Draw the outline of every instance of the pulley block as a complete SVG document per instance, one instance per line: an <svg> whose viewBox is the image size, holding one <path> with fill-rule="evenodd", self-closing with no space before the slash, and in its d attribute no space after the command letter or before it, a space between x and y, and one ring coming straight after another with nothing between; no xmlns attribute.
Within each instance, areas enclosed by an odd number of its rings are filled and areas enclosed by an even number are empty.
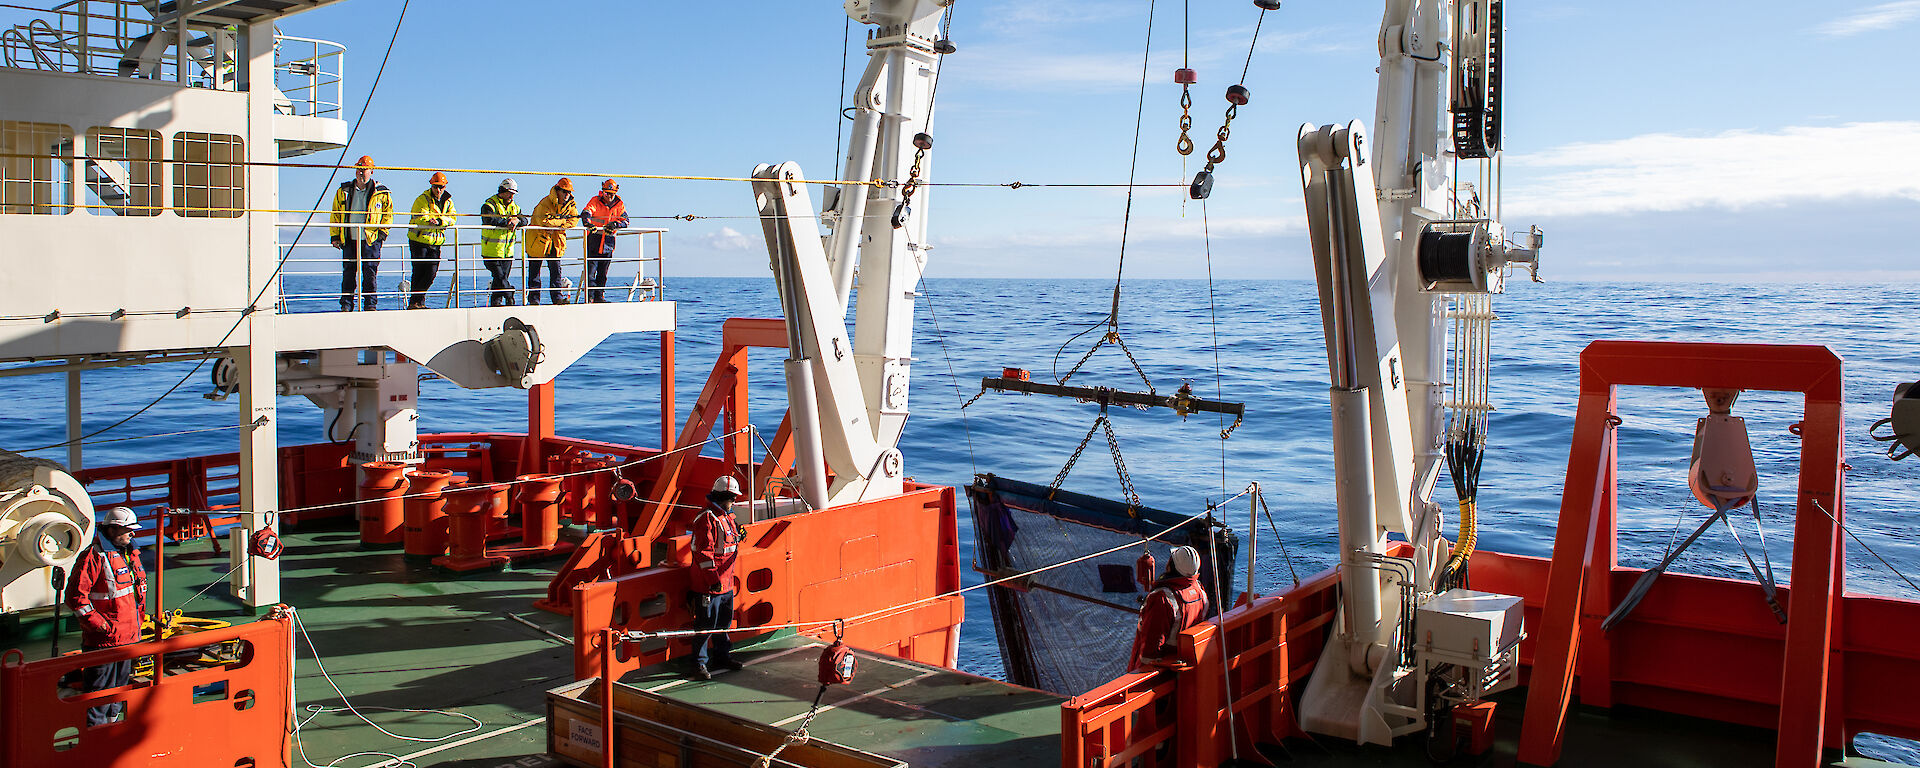
<svg viewBox="0 0 1920 768"><path fill-rule="evenodd" d="M1208 169L1203 169L1196 174L1190 185L1189 192L1190 199L1197 200L1203 200L1209 198L1214 181L1210 163Z"/></svg>

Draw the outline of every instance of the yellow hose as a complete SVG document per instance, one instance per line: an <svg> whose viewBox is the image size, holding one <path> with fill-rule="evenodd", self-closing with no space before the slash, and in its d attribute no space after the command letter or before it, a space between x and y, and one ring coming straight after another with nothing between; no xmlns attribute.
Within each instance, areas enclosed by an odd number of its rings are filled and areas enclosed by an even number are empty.
<svg viewBox="0 0 1920 768"><path fill-rule="evenodd" d="M1459 501L1460 516L1459 521L1459 533L1454 548L1443 573L1453 576L1465 573L1468 561L1475 548L1477 533L1476 519L1477 515L1477 505L1472 498L1464 498Z"/></svg>

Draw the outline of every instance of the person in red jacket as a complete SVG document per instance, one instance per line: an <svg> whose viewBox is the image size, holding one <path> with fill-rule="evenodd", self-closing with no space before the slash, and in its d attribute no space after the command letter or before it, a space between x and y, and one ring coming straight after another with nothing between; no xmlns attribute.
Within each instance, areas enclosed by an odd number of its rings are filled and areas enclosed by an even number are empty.
<svg viewBox="0 0 1920 768"><path fill-rule="evenodd" d="M142 620L146 604L146 576L132 538L139 525L136 515L126 507L114 507L99 524L94 544L79 556L67 586L66 603L82 623L82 650L91 651L136 643L142 639ZM133 659L127 659L84 669L82 681L83 693L127 685L131 678ZM124 701L89 708L87 719L89 727L124 719Z"/></svg>
<svg viewBox="0 0 1920 768"><path fill-rule="evenodd" d="M1129 671L1137 671L1151 667L1168 666L1176 660L1179 632L1201 622L1208 613L1208 599L1198 579L1199 554L1193 547L1181 546L1172 549L1168 570L1154 583L1142 607L1132 648Z"/></svg>
<svg viewBox="0 0 1920 768"><path fill-rule="evenodd" d="M590 199L581 210L581 225L587 229L585 261L589 286L588 299L590 303L606 303L605 286L615 248L617 231L630 225L625 203L618 195L619 185L614 179L607 179L602 183L600 194Z"/></svg>
<svg viewBox="0 0 1920 768"><path fill-rule="evenodd" d="M742 669L743 665L731 656L732 644L724 631L732 626L735 583L735 565L741 532L729 507L742 494L738 482L731 476L724 475L716 480L705 505L691 525L693 557L689 603L695 618L694 630L711 633L694 636L694 655L691 676L699 681L711 679L710 665L732 670Z"/></svg>

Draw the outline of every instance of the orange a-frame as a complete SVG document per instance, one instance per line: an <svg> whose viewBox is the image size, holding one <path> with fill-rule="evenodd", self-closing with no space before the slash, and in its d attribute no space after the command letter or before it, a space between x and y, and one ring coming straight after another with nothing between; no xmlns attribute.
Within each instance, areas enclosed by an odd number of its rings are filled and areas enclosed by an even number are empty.
<svg viewBox="0 0 1920 768"><path fill-rule="evenodd" d="M1550 765L1558 761L1575 675L1580 674L1583 704L1610 705L1610 643L1599 624L1613 605L1612 575L1616 569L1617 390L1621 385L1799 392L1806 396L1802 418L1792 431L1802 440L1788 611L1778 714L1777 768L1818 766L1828 727L1829 665L1835 642L1835 609L1844 591L1840 521L1844 519L1842 490L1842 362L1824 346L1596 341L1581 354L1580 393L1564 493L1529 686L1519 759L1532 765ZM1711 649L1670 648L1674 654L1702 653Z"/></svg>

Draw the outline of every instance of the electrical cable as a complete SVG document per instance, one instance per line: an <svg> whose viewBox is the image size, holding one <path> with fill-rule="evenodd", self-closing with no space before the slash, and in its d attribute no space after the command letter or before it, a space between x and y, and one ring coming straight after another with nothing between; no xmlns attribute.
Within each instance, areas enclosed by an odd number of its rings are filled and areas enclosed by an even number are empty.
<svg viewBox="0 0 1920 768"><path fill-rule="evenodd" d="M126 424L156 406L181 388L200 371L207 361L203 358L186 374L156 398L127 416L107 426L82 436L53 444L16 452L21 454L63 447L87 440ZM395 44L411 0L403 0L387 47L360 111L341 150L340 160L343 161L374 97ZM260 300L275 282L293 252L290 244L285 254L281 255L274 270L261 284L261 288L249 302L247 308L213 347L222 347L258 308ZM314 214L310 212L294 239L295 244L310 224ZM330 175L327 187L331 187L333 179L339 169L336 165L334 175ZM315 210L322 200L316 200ZM326 192L323 187L322 201Z"/></svg>

